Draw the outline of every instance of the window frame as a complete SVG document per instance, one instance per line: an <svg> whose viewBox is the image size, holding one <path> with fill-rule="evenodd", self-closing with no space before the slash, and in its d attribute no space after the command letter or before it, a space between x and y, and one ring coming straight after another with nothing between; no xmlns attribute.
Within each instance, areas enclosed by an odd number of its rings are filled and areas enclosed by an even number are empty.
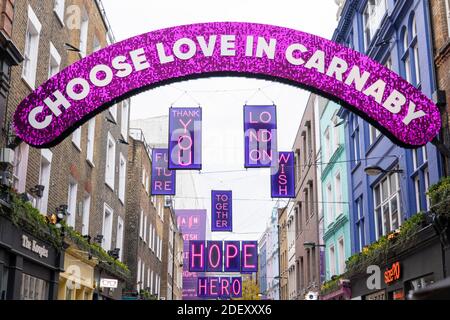
<svg viewBox="0 0 450 320"><path fill-rule="evenodd" d="M27 27L25 36L24 57L24 61L22 65L22 72L21 74L22 78L29 87L34 90L36 86L37 70L39 54L39 50L40 36L42 28L42 25L35 13L30 5L28 5L28 14Z"/></svg>

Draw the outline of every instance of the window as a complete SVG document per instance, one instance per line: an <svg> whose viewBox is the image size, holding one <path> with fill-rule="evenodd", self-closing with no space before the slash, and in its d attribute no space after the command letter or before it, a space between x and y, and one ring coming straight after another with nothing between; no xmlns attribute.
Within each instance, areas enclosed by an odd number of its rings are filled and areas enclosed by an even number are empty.
<svg viewBox="0 0 450 320"><path fill-rule="evenodd" d="M22 75L23 78L32 89L35 89L36 77L37 63L38 58L39 42L40 34L42 26L30 5L28 7L28 22L25 40L25 45L23 66Z"/></svg>
<svg viewBox="0 0 450 320"><path fill-rule="evenodd" d="M403 57L404 71L404 76L406 80L410 83L412 82L411 75L411 66L409 54L409 35L407 30L405 29L403 36L403 47L404 53Z"/></svg>
<svg viewBox="0 0 450 320"><path fill-rule="evenodd" d="M102 246L104 250L109 251L107 250L111 250L112 240L113 218L113 210L105 203L104 205L103 222L102 232L103 238Z"/></svg>
<svg viewBox="0 0 450 320"><path fill-rule="evenodd" d="M390 56L389 57L386 61L385 63L385 67L390 70L394 69L393 68L392 60Z"/></svg>
<svg viewBox="0 0 450 320"><path fill-rule="evenodd" d="M144 289L145 283L145 264L146 263L142 262L141 271L141 283L142 289Z"/></svg>
<svg viewBox="0 0 450 320"><path fill-rule="evenodd" d="M387 4L386 0L368 0L363 16L364 22L364 30L365 50L367 51L370 45L372 39L380 25L381 22L387 10Z"/></svg>
<svg viewBox="0 0 450 320"><path fill-rule="evenodd" d="M137 280L136 278L137 286L137 290L140 291L141 289L141 260L142 259L138 258L137 263Z"/></svg>
<svg viewBox="0 0 450 320"><path fill-rule="evenodd" d="M51 168L52 158L53 155L51 151L47 149L43 149L41 152L41 159L40 170L39 185L44 186L43 195L39 200L38 198L37 207L42 214L47 214L48 206L49 193Z"/></svg>
<svg viewBox="0 0 450 320"><path fill-rule="evenodd" d="M329 161L331 157L331 144L330 131L328 126L324 133L325 141L325 161Z"/></svg>
<svg viewBox="0 0 450 320"><path fill-rule="evenodd" d="M343 213L342 210L342 193L341 176L339 172L335 177L335 192L336 212L336 216L338 216Z"/></svg>
<svg viewBox="0 0 450 320"><path fill-rule="evenodd" d="M448 34L449 39L450 37L450 0L445 0L446 12L447 20Z"/></svg>
<svg viewBox="0 0 450 320"><path fill-rule="evenodd" d="M96 120L97 119L93 118L88 122L87 128L88 132L87 133L87 160L93 167L94 165L94 152L95 136L95 132Z"/></svg>
<svg viewBox="0 0 450 320"><path fill-rule="evenodd" d="M430 187L430 175L429 170L427 167L424 171L425 187L427 193ZM430 198L426 193L426 200L427 208L425 209L429 210L431 205L430 202Z"/></svg>
<svg viewBox="0 0 450 320"><path fill-rule="evenodd" d="M331 184L328 184L327 187L327 222L329 226L334 220L333 203L333 195L332 188Z"/></svg>
<svg viewBox="0 0 450 320"><path fill-rule="evenodd" d="M89 20L87 12L85 8L83 8L81 19L80 30L80 40L79 38L80 44L79 46L80 54L84 58L87 54L87 46L88 36Z"/></svg>
<svg viewBox="0 0 450 320"><path fill-rule="evenodd" d="M70 184L69 182L68 199L68 210L67 215L68 213L67 220L67 224L70 226L75 228L76 211L77 201L77 190L78 186L76 182L71 182Z"/></svg>
<svg viewBox="0 0 450 320"><path fill-rule="evenodd" d="M145 168L143 168L142 171L142 184L145 188L147 177L147 176Z"/></svg>
<svg viewBox="0 0 450 320"><path fill-rule="evenodd" d="M125 141L128 141L128 136L129 116L129 103L128 101L124 101L122 104L121 121L121 132L122 136Z"/></svg>
<svg viewBox="0 0 450 320"><path fill-rule="evenodd" d="M101 49L102 47L101 43L100 42L96 36L94 36L93 43L93 52L95 52Z"/></svg>
<svg viewBox="0 0 450 320"><path fill-rule="evenodd" d="M60 55L54 46L53 43L50 42L50 54L49 69L49 73L48 77L50 78L56 74L60 71L61 60L61 56Z"/></svg>
<svg viewBox="0 0 450 320"><path fill-rule="evenodd" d="M333 277L335 274L336 276L336 261L335 252L335 248L334 246L330 246L329 253L329 263L330 277Z"/></svg>
<svg viewBox="0 0 450 320"><path fill-rule="evenodd" d="M339 129L340 131L339 123L339 119L336 114L333 118L332 122L333 124L333 133L334 147L334 151L337 151L340 145L340 134Z"/></svg>
<svg viewBox="0 0 450 320"><path fill-rule="evenodd" d="M361 252L363 248L365 245L365 236L363 206L363 198L361 197L355 201L355 207L356 211L355 215L356 217L355 222L356 220L356 227L357 231L356 235L357 239L356 238L356 243L358 247L356 249L357 252Z"/></svg>
<svg viewBox="0 0 450 320"><path fill-rule="evenodd" d="M115 141L113 137L109 132L108 134L107 146L106 157L106 166L105 181L108 186L113 190L114 190L115 177L115 151L116 145Z"/></svg>
<svg viewBox="0 0 450 320"><path fill-rule="evenodd" d="M158 215L161 219L161 220L163 219L164 211L164 207L162 198L160 198L158 202L157 211Z"/></svg>
<svg viewBox="0 0 450 320"><path fill-rule="evenodd" d="M143 210L141 210L140 217L139 231L139 235L142 239L143 238L144 228L144 214Z"/></svg>
<svg viewBox="0 0 450 320"><path fill-rule="evenodd" d="M422 208L421 203L421 194L420 177L418 176L417 175L414 179L414 185L416 204L416 211L419 212L420 212Z"/></svg>
<svg viewBox="0 0 450 320"><path fill-rule="evenodd" d="M64 25L64 16L65 4L65 0L55 0L55 2L54 11L60 22Z"/></svg>
<svg viewBox="0 0 450 320"><path fill-rule="evenodd" d="M359 128L358 119L356 115L352 115L352 132L351 137L352 143L353 163L355 167L358 163L359 163L361 158L360 153L360 145L359 132Z"/></svg>
<svg viewBox="0 0 450 320"><path fill-rule="evenodd" d="M346 260L345 256L345 252L344 239L342 238L341 237L338 241L338 255L339 267L339 271L338 269L339 274L343 274L345 271L346 267L345 262Z"/></svg>
<svg viewBox="0 0 450 320"><path fill-rule="evenodd" d="M26 274L22 274L22 279L20 295L20 300L49 300L48 292L49 294L49 286L48 282L34 277Z"/></svg>
<svg viewBox="0 0 450 320"><path fill-rule="evenodd" d="M82 235L88 235L89 233L89 228L90 212L91 196L87 194L84 198L83 201L83 208L82 227Z"/></svg>
<svg viewBox="0 0 450 320"><path fill-rule="evenodd" d="M369 124L369 136L370 142L369 140L370 145L371 145L376 142L377 139L380 135L381 134L379 130L374 127L374 126Z"/></svg>
<svg viewBox="0 0 450 320"><path fill-rule="evenodd" d="M151 272L150 267L147 272L147 290L150 290L150 282Z"/></svg>
<svg viewBox="0 0 450 320"><path fill-rule="evenodd" d="M150 282L150 293L153 294L154 292L153 287L153 283L154 273L155 272L151 271Z"/></svg>
<svg viewBox="0 0 450 320"><path fill-rule="evenodd" d="M153 227L152 223L150 223L149 230L149 247L152 251L153 249Z"/></svg>
<svg viewBox="0 0 450 320"><path fill-rule="evenodd" d="M297 149L296 152L296 162L295 160L296 166L296 181L299 181L300 177L300 168L301 164L300 159L300 149Z"/></svg>
<svg viewBox="0 0 450 320"><path fill-rule="evenodd" d="M75 147L80 151L81 151L81 133L82 127L80 127L74 131L72 135L72 141Z"/></svg>
<svg viewBox="0 0 450 320"><path fill-rule="evenodd" d="M146 242L147 240L147 224L148 220L147 220L148 218L146 214L144 217L143 227L144 225L143 237L143 241Z"/></svg>
<svg viewBox="0 0 450 320"><path fill-rule="evenodd" d="M112 106L108 109L108 110L111 115L113 119L113 120L117 122L117 104L116 104Z"/></svg>
<svg viewBox="0 0 450 320"><path fill-rule="evenodd" d="M154 228L153 231L153 252L157 251L156 250L157 240L156 241L157 237L157 231L155 226L152 228Z"/></svg>
<svg viewBox="0 0 450 320"><path fill-rule="evenodd" d="M398 229L401 224L400 192L399 188L398 175L397 173L392 173L385 178L374 188L375 210L375 220L377 228L377 238L388 234Z"/></svg>
<svg viewBox="0 0 450 320"><path fill-rule="evenodd" d="M21 143L18 147L15 148L14 153L14 158L13 181L13 185L15 190L19 193L24 193L26 188L26 181L28 165L29 145L25 143Z"/></svg>
<svg viewBox="0 0 450 320"><path fill-rule="evenodd" d="M123 253L123 246L124 228L124 223L123 219L119 216L118 217L117 228L116 247L116 248L120 249L119 254L119 260L122 261Z"/></svg>
<svg viewBox="0 0 450 320"><path fill-rule="evenodd" d="M417 34L416 17L415 15L412 21L412 38L414 42L413 49L412 47L414 62L414 73L415 77L414 81L414 85L419 86L420 86L421 80L420 71L421 73L420 66L420 57L418 43Z"/></svg>
<svg viewBox="0 0 450 320"><path fill-rule="evenodd" d="M127 173L126 168L126 160L124 156L120 153L119 175L119 200L123 203L121 204L125 204L125 197L126 181L126 177Z"/></svg>

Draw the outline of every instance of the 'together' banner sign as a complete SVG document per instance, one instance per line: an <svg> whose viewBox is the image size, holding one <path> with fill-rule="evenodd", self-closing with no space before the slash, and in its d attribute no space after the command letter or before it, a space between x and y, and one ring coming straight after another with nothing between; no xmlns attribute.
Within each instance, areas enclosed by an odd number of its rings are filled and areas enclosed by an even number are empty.
<svg viewBox="0 0 450 320"><path fill-rule="evenodd" d="M155 148L152 152L152 165L151 188L151 195L176 195L176 171L168 170L168 159L169 157L167 149L163 149Z"/></svg>
<svg viewBox="0 0 450 320"><path fill-rule="evenodd" d="M441 117L437 106L419 90L392 71L364 55L342 45L311 34L281 27L251 23L218 22L181 26L151 32L117 43L98 51L68 67L41 85L18 105L13 124L17 136L30 145L38 147L47 147L55 145L79 126L109 106L142 91L171 82L197 77L221 75L255 76L284 81L308 89L339 102L369 121L400 145L416 147L424 145L436 137L441 127ZM183 140L183 147L189 144ZM180 165L181 160L173 164Z"/></svg>
<svg viewBox="0 0 450 320"><path fill-rule="evenodd" d="M271 170L271 194L272 198L296 198L295 181L295 165L294 152L278 152L278 163Z"/></svg>
<svg viewBox="0 0 450 320"><path fill-rule="evenodd" d="M271 167L276 160L277 148L277 132L276 111L276 107L272 105L273 106L244 106L244 119L245 141L245 168L258 168Z"/></svg>
<svg viewBox="0 0 450 320"><path fill-rule="evenodd" d="M201 170L202 166L201 159L201 142L202 108L170 108L169 121L169 169L174 170L186 169L197 170Z"/></svg>
<svg viewBox="0 0 450 320"><path fill-rule="evenodd" d="M233 228L232 223L232 191L212 191L212 221L211 232L232 232Z"/></svg>

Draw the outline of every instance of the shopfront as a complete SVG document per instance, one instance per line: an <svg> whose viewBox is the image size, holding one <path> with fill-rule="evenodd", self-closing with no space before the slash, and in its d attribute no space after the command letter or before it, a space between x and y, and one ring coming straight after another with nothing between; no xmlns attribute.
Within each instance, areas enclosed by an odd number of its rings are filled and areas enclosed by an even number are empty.
<svg viewBox="0 0 450 320"><path fill-rule="evenodd" d="M433 227L429 226L419 233L411 246L407 249L403 250L399 248L391 254L386 263L380 264L380 287L376 289L371 289L376 282L374 276L374 271L367 274L360 274L351 278L352 299L373 300L405 300L413 292L426 287L444 278L442 245Z"/></svg>
<svg viewBox="0 0 450 320"><path fill-rule="evenodd" d="M63 251L56 248L47 240L37 237L13 224L12 221L4 216L0 215L0 300L55 300L57 297L57 292L60 269L62 266L64 255Z"/></svg>
<svg viewBox="0 0 450 320"><path fill-rule="evenodd" d="M93 300L94 284L94 270L96 262L92 260L89 260L85 253L71 246L65 253L64 266L64 272L60 274L60 278L58 290L58 300Z"/></svg>
<svg viewBox="0 0 450 320"><path fill-rule="evenodd" d="M99 263L95 269L95 283L94 300L121 300L124 291L126 287L126 281L129 281L128 277L120 272L113 266L107 263L101 262L103 263Z"/></svg>

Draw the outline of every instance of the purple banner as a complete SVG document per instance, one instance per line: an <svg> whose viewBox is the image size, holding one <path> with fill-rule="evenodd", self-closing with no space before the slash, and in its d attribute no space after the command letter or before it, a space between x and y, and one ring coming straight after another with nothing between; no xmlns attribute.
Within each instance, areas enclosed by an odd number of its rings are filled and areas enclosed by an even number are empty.
<svg viewBox="0 0 450 320"><path fill-rule="evenodd" d="M258 271L258 242L256 241L244 241L243 243L242 241L241 258L241 266L242 264L241 271L243 273L254 273Z"/></svg>
<svg viewBox="0 0 450 320"><path fill-rule="evenodd" d="M224 244L224 272L240 272L241 270L241 266L240 245L241 245L240 241L225 241Z"/></svg>
<svg viewBox="0 0 450 320"><path fill-rule="evenodd" d="M198 297L208 299L219 299L242 298L242 277L203 277L199 277L197 283L197 293Z"/></svg>
<svg viewBox="0 0 450 320"><path fill-rule="evenodd" d="M277 162L277 127L276 106L246 106L244 108L245 153L245 168L259 168L270 167Z"/></svg>
<svg viewBox="0 0 450 320"><path fill-rule="evenodd" d="M207 254L208 258L206 262L206 272L221 272L223 267L223 242L221 241L208 241L207 246Z"/></svg>
<svg viewBox="0 0 450 320"><path fill-rule="evenodd" d="M169 169L174 170L201 170L202 166L201 160L202 134L201 130L202 126L202 108L170 108L169 115Z"/></svg>
<svg viewBox="0 0 450 320"><path fill-rule="evenodd" d="M271 194L272 198L296 198L295 181L295 167L294 152L278 152L278 165L272 167L271 180Z"/></svg>
<svg viewBox="0 0 450 320"><path fill-rule="evenodd" d="M206 217L207 213L206 210L175 210L178 225L183 236L184 243L183 248L184 253L183 258L183 300L193 300L197 299L197 280L198 274L196 273L189 272L189 241L192 240L196 241L201 240L205 240L206 232Z"/></svg>
<svg viewBox="0 0 450 320"><path fill-rule="evenodd" d="M232 224L232 191L212 191L211 199L212 203L211 216L212 214L211 224L211 228L212 232L232 232L233 229Z"/></svg>
<svg viewBox="0 0 450 320"><path fill-rule="evenodd" d="M151 187L151 195L176 195L176 172L168 169L168 149L153 149L152 154L152 164Z"/></svg>

